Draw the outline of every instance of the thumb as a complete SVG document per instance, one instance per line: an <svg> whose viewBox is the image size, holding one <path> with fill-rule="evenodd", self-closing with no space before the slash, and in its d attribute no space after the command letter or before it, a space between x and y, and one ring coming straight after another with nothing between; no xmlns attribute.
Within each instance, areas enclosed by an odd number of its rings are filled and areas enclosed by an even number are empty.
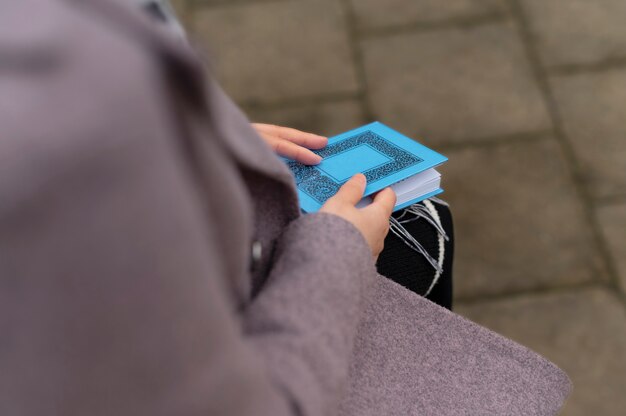
<svg viewBox="0 0 626 416"><path fill-rule="evenodd" d="M374 195L374 199L370 207L375 206L379 209L387 215L385 216L391 216L396 203L397 199L395 192L390 188L386 188Z"/></svg>
<svg viewBox="0 0 626 416"><path fill-rule="evenodd" d="M356 205L363 197L366 185L366 179L364 175L359 173L355 175L343 185L341 187L338 191L332 198L352 205Z"/></svg>

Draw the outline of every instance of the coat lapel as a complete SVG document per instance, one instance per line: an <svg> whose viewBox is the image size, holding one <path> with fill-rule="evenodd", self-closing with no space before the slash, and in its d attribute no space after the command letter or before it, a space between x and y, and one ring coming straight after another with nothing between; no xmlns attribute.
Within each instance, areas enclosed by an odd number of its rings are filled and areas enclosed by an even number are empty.
<svg viewBox="0 0 626 416"><path fill-rule="evenodd" d="M205 73L206 67L200 60L196 52L185 42L149 19L146 14L135 8L116 0L69 0L83 6L95 8L102 17L107 19L121 30L125 31L142 42L162 56L169 71L170 81L174 83L178 94L191 105L190 107L209 116L212 122L207 124L215 127L215 134L211 134L229 153L237 164L254 173L266 176L290 188L294 187L293 178L288 168L271 150L252 128L247 118L214 81L208 81Z"/></svg>
<svg viewBox="0 0 626 416"><path fill-rule="evenodd" d="M211 80L208 86L211 90L207 95L211 101L208 106L214 126L218 129L216 136L222 140L238 163L255 172L277 180L290 187L294 187L294 179L286 164L281 161L260 137L252 127L249 120L224 92L218 84Z"/></svg>

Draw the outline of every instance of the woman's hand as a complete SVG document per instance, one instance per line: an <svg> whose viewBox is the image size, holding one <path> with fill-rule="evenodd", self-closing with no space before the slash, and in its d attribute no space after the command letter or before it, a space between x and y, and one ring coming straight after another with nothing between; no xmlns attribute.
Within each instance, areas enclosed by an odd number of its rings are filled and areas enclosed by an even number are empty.
<svg viewBox="0 0 626 416"><path fill-rule="evenodd" d="M327 145L328 139L325 137L300 131L295 129L265 124L253 123L252 126L272 149L278 154L282 156L299 162L308 165L315 165L320 163L322 158L309 149L322 149Z"/></svg>
<svg viewBox="0 0 626 416"><path fill-rule="evenodd" d="M396 196L392 188L386 188L375 195L371 204L364 208L358 209L354 206L363 198L367 180L363 174L357 174L344 184L334 196L327 200L320 211L340 216L354 225L363 235L370 247L374 258L376 259L384 247L384 241L389 229L389 219L396 202Z"/></svg>
<svg viewBox="0 0 626 416"><path fill-rule="evenodd" d="M377 258L384 246L384 241L389 229L389 219L396 202L396 195L390 188L386 188L375 195L371 204L364 208L357 210L356 205L363 197L366 185L365 175L357 174L342 186L338 192L324 204L320 211L340 216L352 224L361 232L371 249L373 257ZM295 129L265 124L253 123L252 126L276 153L287 158L309 165L315 165L320 163L322 158L314 153L309 149L320 149L325 147L328 141L326 137L300 131Z"/></svg>

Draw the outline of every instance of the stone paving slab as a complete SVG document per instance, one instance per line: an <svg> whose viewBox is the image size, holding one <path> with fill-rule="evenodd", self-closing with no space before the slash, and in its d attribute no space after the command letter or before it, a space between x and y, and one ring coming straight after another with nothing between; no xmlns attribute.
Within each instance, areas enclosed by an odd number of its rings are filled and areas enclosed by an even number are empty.
<svg viewBox="0 0 626 416"><path fill-rule="evenodd" d="M351 0L358 27L362 29L386 27L397 25L405 25L410 23L439 21L448 19L472 17L501 12L506 9L504 1L493 0L386 0Z"/></svg>
<svg viewBox="0 0 626 416"><path fill-rule="evenodd" d="M218 75L227 92L239 103L261 102L273 102L296 97L304 97L357 91L357 82L348 42L348 36L345 30L345 18L338 2L325 0L310 1L306 0L207 7L196 10L193 17L195 34L204 45L210 45L209 53L213 56Z"/></svg>
<svg viewBox="0 0 626 416"><path fill-rule="evenodd" d="M626 57L626 1L619 0L521 0L544 63L550 66L573 64L587 64L613 57Z"/></svg>
<svg viewBox="0 0 626 416"><path fill-rule="evenodd" d="M527 296L467 306L460 305L456 311L471 319L521 343L550 359L567 372L574 384L574 390L561 414L569 416L587 416L591 415L622 416L626 407L626 396L623 391L626 384L626 314L622 305L612 292L600 289L592 289L556 294Z"/></svg>
<svg viewBox="0 0 626 416"><path fill-rule="evenodd" d="M622 291L626 294L626 202L622 202L601 207L598 208L596 214L601 227L613 260L617 270L620 281Z"/></svg>
<svg viewBox="0 0 626 416"><path fill-rule="evenodd" d="M574 393L563 415L622 415L625 408L626 307L607 289L608 276L591 231L594 226L584 214L583 204L600 205L595 212L607 247L625 285L626 232L625 164L626 74L607 70L607 62L594 66L593 73L581 66L626 55L625 0L254 0L190 0L186 13L201 41L213 46L215 65L226 88L255 121L274 123L331 135L362 123L369 112L388 124L435 147L450 157L444 173L445 198L453 203L457 241L455 280L457 299L473 302L458 304L457 311L540 352L564 368L574 380ZM597 200L585 202L575 190L575 177L556 139L547 134L554 129L526 54L527 46L538 50L551 75L550 81L566 136L583 171L585 183ZM508 13L506 4L520 3L526 19L520 22L518 13ZM528 23L533 36L520 38L518 29ZM356 22L357 51L348 37ZM357 83L357 70L365 72L366 86ZM348 3L354 11L355 22L343 13ZM502 300L486 301L494 295Z"/></svg>
<svg viewBox="0 0 626 416"><path fill-rule="evenodd" d="M188 5L187 0L170 0L170 3L174 10L178 15L185 15L187 11Z"/></svg>
<svg viewBox="0 0 626 416"><path fill-rule="evenodd" d="M581 174L591 194L596 197L603 197L626 194L626 70L616 70L598 73L585 73L568 76L552 77L552 85L562 118L565 131L575 150L576 156L581 165Z"/></svg>
<svg viewBox="0 0 626 416"><path fill-rule="evenodd" d="M455 296L463 298L574 284L600 279L603 275L600 258L595 248L591 231L586 221L560 149L553 139L535 140L445 152L450 160L442 169L444 193L442 197L451 203L454 215L456 240L455 259Z"/></svg>
<svg viewBox="0 0 626 416"><path fill-rule="evenodd" d="M457 143L549 128L550 124L545 105L529 70L521 43L514 28L508 24L493 24L470 28L446 29L423 33L406 34L366 40L363 44L368 89L372 108L379 118L407 134L422 137L426 144Z"/></svg>
<svg viewBox="0 0 626 416"><path fill-rule="evenodd" d="M335 135L359 126L366 122L359 102L355 100L348 101L318 104L313 103L274 109L264 109L254 108L246 109L248 116L253 121L292 127L293 128L328 136Z"/></svg>

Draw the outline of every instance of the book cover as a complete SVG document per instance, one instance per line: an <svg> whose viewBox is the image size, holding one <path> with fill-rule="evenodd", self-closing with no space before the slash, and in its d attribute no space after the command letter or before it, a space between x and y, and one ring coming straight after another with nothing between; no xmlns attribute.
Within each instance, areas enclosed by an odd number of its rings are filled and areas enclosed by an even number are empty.
<svg viewBox="0 0 626 416"><path fill-rule="evenodd" d="M379 122L374 122L330 138L327 147L313 151L324 159L319 165L309 166L293 161L286 161L295 178L302 210L306 212L317 212L326 200L333 196L342 185L356 173L363 173L367 179L367 185L364 196L368 196L378 191L436 166L448 160L446 157L409 138ZM442 192L441 188L436 189L396 206L396 210Z"/></svg>

